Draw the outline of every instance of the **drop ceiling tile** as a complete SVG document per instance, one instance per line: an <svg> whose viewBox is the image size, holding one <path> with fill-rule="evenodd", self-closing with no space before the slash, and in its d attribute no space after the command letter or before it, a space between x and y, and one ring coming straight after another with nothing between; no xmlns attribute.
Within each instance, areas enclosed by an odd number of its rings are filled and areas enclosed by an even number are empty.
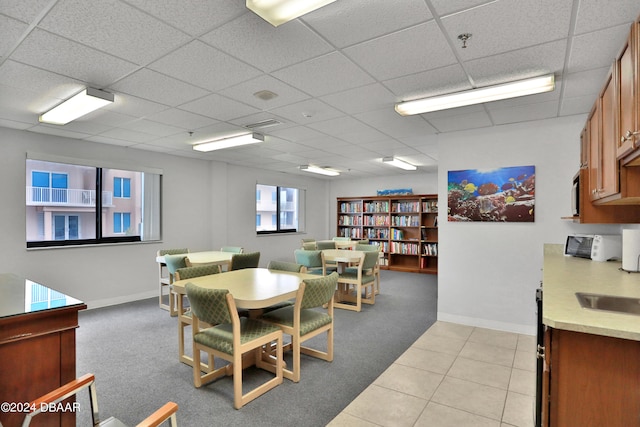
<svg viewBox="0 0 640 427"><path fill-rule="evenodd" d="M380 110L372 112L361 113L353 116L368 124L372 127L387 135L392 135L396 138L411 137L426 134L432 134L438 131L419 116L401 116L395 112L391 107L390 109Z"/></svg>
<svg viewBox="0 0 640 427"><path fill-rule="evenodd" d="M258 112L259 110L250 106L221 96L217 94L212 94L205 97L184 104L180 106L181 109L216 119L222 121L243 117Z"/></svg>
<svg viewBox="0 0 640 427"><path fill-rule="evenodd" d="M591 94L596 95L600 93L610 68L609 66L600 68L574 73L565 74L563 78L564 86L564 96L569 98L581 96L587 94Z"/></svg>
<svg viewBox="0 0 640 427"><path fill-rule="evenodd" d="M465 63L465 68L477 86L481 87L555 73L559 76L563 70L566 53L566 39L520 49L514 51L469 61Z"/></svg>
<svg viewBox="0 0 640 427"><path fill-rule="evenodd" d="M468 11L448 16L442 19L442 23L450 39L458 44L457 36L463 33L471 33L473 37L469 40L467 49L458 48L457 53L465 61L482 57L506 52L552 41L568 37L573 0L538 0L534 2L515 0L501 0Z"/></svg>
<svg viewBox="0 0 640 427"><path fill-rule="evenodd" d="M0 127L10 128L11 129L26 130L34 125L31 124L17 121L16 121L5 119L0 119Z"/></svg>
<svg viewBox="0 0 640 427"><path fill-rule="evenodd" d="M270 72L328 53L333 50L329 44L302 23L295 20L276 28L252 13L247 13L219 28L201 37L202 40L266 72Z"/></svg>
<svg viewBox="0 0 640 427"><path fill-rule="evenodd" d="M584 34L573 38L573 44L569 62L568 72L573 73L590 69L605 67L612 65L618 52L619 52L628 35L629 29L628 25L621 25L615 27Z"/></svg>
<svg viewBox="0 0 640 427"><path fill-rule="evenodd" d="M28 131L43 134L52 135L69 138L76 139L83 139L91 136L84 133L69 131L62 127L53 127L41 124L36 126L30 127Z"/></svg>
<svg viewBox="0 0 640 427"><path fill-rule="evenodd" d="M14 121L27 123L38 124L38 115L59 103L59 99L41 95L39 93L0 84L0 117Z"/></svg>
<svg viewBox="0 0 640 427"><path fill-rule="evenodd" d="M289 153L298 155L298 153L303 152L308 150L308 147L303 145L296 142L287 141L282 139L273 137L270 135L267 141L272 146L276 149L285 153Z"/></svg>
<svg viewBox="0 0 640 427"><path fill-rule="evenodd" d="M106 86L115 80L131 72L137 68L134 64L55 35L35 28L13 53L11 59L82 81L100 88Z"/></svg>
<svg viewBox="0 0 640 427"><path fill-rule="evenodd" d="M83 82L66 77L37 68L10 60L8 60L0 66L0 84L34 92L47 97L56 98L63 100L81 91L85 86Z"/></svg>
<svg viewBox="0 0 640 427"><path fill-rule="evenodd" d="M208 91L146 68L137 71L114 84L110 86L113 90L125 93L148 100L174 107L204 96L208 94ZM162 91L157 89L162 87Z"/></svg>
<svg viewBox="0 0 640 427"><path fill-rule="evenodd" d="M149 65L149 68L176 78L185 82L210 90L217 90L234 85L262 74L257 69L199 41L195 40L188 44L181 47Z"/></svg>
<svg viewBox="0 0 640 427"><path fill-rule="evenodd" d="M291 66L273 73L275 77L302 91L310 94L314 96L320 96L338 92L373 83L373 79L361 69L339 52L334 52L329 54L306 61L302 63Z"/></svg>
<svg viewBox="0 0 640 427"><path fill-rule="evenodd" d="M362 68L366 70L378 80L386 80L441 67L455 63L456 59L438 26L433 20L432 21L352 46L343 50L346 55Z"/></svg>
<svg viewBox="0 0 640 427"><path fill-rule="evenodd" d="M294 123L304 125L337 117L343 115L338 110L316 99L310 99L301 102L273 109L272 112Z"/></svg>
<svg viewBox="0 0 640 427"><path fill-rule="evenodd" d="M83 44L140 65L146 64L164 53L169 52L190 39L188 35L162 22L119 0L67 0L58 2L39 24L39 27L61 36L75 40Z"/></svg>
<svg viewBox="0 0 640 427"><path fill-rule="evenodd" d="M217 27L247 12L244 2L234 1L190 0L188 2L178 1L159 1L137 0L127 0L128 3L136 7L145 11L161 20L174 26L193 36L197 36L207 31Z"/></svg>
<svg viewBox="0 0 640 427"><path fill-rule="evenodd" d="M52 2L49 0L3 0L0 5L0 14L2 14L19 20L25 23L30 23ZM1 24L0 28L2 28Z"/></svg>
<svg viewBox="0 0 640 427"><path fill-rule="evenodd" d="M227 121L230 123L244 128L251 129L259 133L268 134L277 129L283 129L294 126L294 124L275 114L270 111L261 111ZM274 120L280 123L272 126L249 128L246 126L254 125L267 120Z"/></svg>
<svg viewBox="0 0 640 427"><path fill-rule="evenodd" d="M382 85L378 83L369 85L343 91L333 94L320 97L325 103L349 114L353 114L380 109L391 106L395 103L397 99L395 95Z"/></svg>
<svg viewBox="0 0 640 427"><path fill-rule="evenodd" d="M404 0L400 3L391 2L387 0L351 0L347 2L338 2L325 6L302 18L306 22L319 33L337 47L341 48L374 38L424 22L433 18L429 10L426 6L424 0Z"/></svg>
<svg viewBox="0 0 640 427"><path fill-rule="evenodd" d="M628 27L638 15L638 0L615 0L615 2L598 0L581 0L578 9L575 27L575 34L581 34L621 24L627 24Z"/></svg>
<svg viewBox="0 0 640 427"><path fill-rule="evenodd" d="M182 128L143 119L138 120L132 121L122 125L120 127L124 129L131 130L148 134L158 137L164 137L177 134L182 135L183 138L189 134Z"/></svg>
<svg viewBox="0 0 640 427"><path fill-rule="evenodd" d="M0 15L0 57L4 57L8 55L27 29L28 27L25 23Z"/></svg>
<svg viewBox="0 0 640 427"><path fill-rule="evenodd" d="M192 130L215 124L217 120L197 114L186 111L176 108L171 108L155 113L146 116L149 120L174 126L180 127L184 129Z"/></svg>
<svg viewBox="0 0 640 427"><path fill-rule="evenodd" d="M261 110L268 110L300 101L310 98L308 95L268 75L263 75L218 92L227 97L252 106ZM265 100L258 98L255 94L263 90L267 90L278 95L270 100Z"/></svg>
<svg viewBox="0 0 640 427"><path fill-rule="evenodd" d="M559 100L562 89L563 82L560 80L556 80L555 86L555 90L550 92L542 93L513 98L485 103L485 106L489 112L496 110L531 104L536 104Z"/></svg>
<svg viewBox="0 0 640 427"><path fill-rule="evenodd" d="M401 77L384 81L383 84L398 96L398 101L403 101L461 91L473 88L470 84L467 76L463 69L459 64L453 65Z"/></svg>
<svg viewBox="0 0 640 427"><path fill-rule="evenodd" d="M347 142L359 142L385 139L387 136L368 125L351 117L346 116L321 122L310 124L308 126L326 134L343 140Z"/></svg>
<svg viewBox="0 0 640 427"><path fill-rule="evenodd" d="M495 0L429 0L436 10L438 14L442 15L446 15L454 13L481 6L486 4L495 2Z"/></svg>
<svg viewBox="0 0 640 427"><path fill-rule="evenodd" d="M320 137L322 133L310 128L309 126L295 126L284 129L275 129L268 132L269 134L282 139L286 141L296 142L300 142L306 140L315 138Z"/></svg>
<svg viewBox="0 0 640 427"><path fill-rule="evenodd" d="M157 138L150 134L122 128L114 128L100 134L100 136L127 141L134 143L142 143L149 142Z"/></svg>
<svg viewBox="0 0 640 427"><path fill-rule="evenodd" d="M107 111L122 114L137 118L147 116L168 109L166 105L148 100L132 95L111 90L108 91L115 93L115 99L113 103L96 112Z"/></svg>
<svg viewBox="0 0 640 427"><path fill-rule="evenodd" d="M530 104L512 107L493 110L490 113L494 123L497 125L545 119L555 117L557 116L559 101L551 101L537 104Z"/></svg>
<svg viewBox="0 0 640 427"><path fill-rule="evenodd" d="M564 97L560 109L560 116L564 116L580 114L586 114L590 112L597 98L597 95L589 95L574 97Z"/></svg>
<svg viewBox="0 0 640 427"><path fill-rule="evenodd" d="M436 118L432 118L428 120L430 124L434 126L440 132L450 132L492 126L491 118L483 111L479 111L474 113Z"/></svg>

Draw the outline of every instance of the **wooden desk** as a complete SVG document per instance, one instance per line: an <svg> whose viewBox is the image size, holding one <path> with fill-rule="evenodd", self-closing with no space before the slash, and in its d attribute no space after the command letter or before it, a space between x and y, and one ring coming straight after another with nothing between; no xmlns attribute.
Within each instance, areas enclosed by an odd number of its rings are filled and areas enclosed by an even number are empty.
<svg viewBox="0 0 640 427"><path fill-rule="evenodd" d="M302 280L318 278L318 275L270 270L263 268L249 268L173 282L173 290L177 294L179 343L181 350L184 345L184 337L183 333L185 325L191 324L191 318L185 314L183 304L186 293L185 287L187 283L192 283L198 286L211 289L228 289L233 296L238 308L251 310L264 308L279 302L295 298L297 291ZM180 361L189 365L193 366L193 359L180 351L179 357ZM202 368L206 370L211 368L210 364Z"/></svg>
<svg viewBox="0 0 640 427"><path fill-rule="evenodd" d="M75 330L78 326L78 311L87 308L83 302L55 291L47 287L12 274L0 274L0 402L19 403L29 402L55 389L76 378L76 353ZM42 414L33 421L32 426L62 426L75 427L75 414L71 411ZM0 411L0 421L4 427L19 427L24 419L24 413Z"/></svg>

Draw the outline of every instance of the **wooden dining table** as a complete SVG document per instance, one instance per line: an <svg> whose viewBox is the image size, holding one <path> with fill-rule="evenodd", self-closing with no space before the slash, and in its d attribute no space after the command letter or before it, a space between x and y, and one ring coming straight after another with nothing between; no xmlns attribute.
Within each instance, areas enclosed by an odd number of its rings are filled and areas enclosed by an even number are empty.
<svg viewBox="0 0 640 427"><path fill-rule="evenodd" d="M216 251L202 251L200 252L192 252L183 254L187 257L189 264L194 266L199 265L212 264L224 266L228 266L234 253L230 252ZM156 257L156 262L163 264L165 263L164 255Z"/></svg>
<svg viewBox="0 0 640 427"><path fill-rule="evenodd" d="M233 296L237 307L241 309L256 310L268 307L274 304L295 298L300 284L304 279L317 279L318 275L302 273L280 271L263 268L249 268L177 281L173 282L173 290L177 295L179 343L180 351L179 357L181 362L193 366L193 358L184 354L184 326L192 324L192 319L184 310L184 298L186 294L186 284L191 283L207 289L227 289ZM203 370L210 371L213 366L211 360L208 365L202 365Z"/></svg>

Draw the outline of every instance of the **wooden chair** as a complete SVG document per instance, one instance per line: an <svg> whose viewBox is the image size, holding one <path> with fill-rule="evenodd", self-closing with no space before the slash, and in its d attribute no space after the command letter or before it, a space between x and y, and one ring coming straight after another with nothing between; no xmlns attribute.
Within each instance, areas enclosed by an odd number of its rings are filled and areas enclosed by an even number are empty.
<svg viewBox="0 0 640 427"><path fill-rule="evenodd" d="M355 250L367 252L378 252L378 261L374 267L373 272L375 276L376 281L374 289L377 296L380 292L380 265L379 260L381 247L377 245L363 244L360 243L356 245Z"/></svg>
<svg viewBox="0 0 640 427"><path fill-rule="evenodd" d="M335 307L360 312L362 303L371 304L375 304L375 275L373 272L379 256L378 252L364 252L361 257L357 266L347 268L338 276L338 289L336 293L336 298ZM364 290L365 296L362 295Z"/></svg>
<svg viewBox="0 0 640 427"><path fill-rule="evenodd" d="M167 269L166 263L158 263L159 273L159 307L168 311L170 311L170 303L166 305L163 301L164 296L168 295L169 300L171 298L170 287L171 281L171 277ZM190 252L188 248L177 248L175 249L166 249L158 250L156 256L158 257L168 255L182 254ZM167 294L164 293L165 287L168 291Z"/></svg>
<svg viewBox="0 0 640 427"><path fill-rule="evenodd" d="M122 422L112 417L100 422L95 384L95 376L92 374L86 374L78 378L35 400L28 405L32 410L28 412L21 427L26 427L30 425L32 419L39 414L50 405L55 405L70 397L75 395L82 390L88 388L91 406L92 426L127 427ZM178 405L173 402L167 402L147 418L137 425L137 427L155 427L160 425L166 421L169 421L171 427L177 427L176 413L178 409Z"/></svg>
<svg viewBox="0 0 640 427"><path fill-rule="evenodd" d="M299 383L301 374L301 353L327 361L332 362L334 354L333 344L334 332L334 302L333 298L337 284L338 274L335 272L327 276L304 280L298 289L294 305L267 312L262 316L262 320L273 324L281 328L284 333L291 336L291 342L285 346L287 350L292 350L293 356L292 369L284 368L284 377ZM327 350L323 351L300 345L301 343L325 332L327 333ZM326 307L326 311L322 311L322 307Z"/></svg>
<svg viewBox="0 0 640 427"><path fill-rule="evenodd" d="M193 358L185 354L185 329L192 324L192 315L191 310L184 305L183 296L177 295L177 311L179 326L178 330L179 340L178 339L179 347L178 352L180 361L191 366L193 365ZM204 265L180 268L174 273L175 280L184 280L209 275L221 273L220 265ZM213 368L213 360L209 356L208 364L202 366L204 370L211 371Z"/></svg>
<svg viewBox="0 0 640 427"><path fill-rule="evenodd" d="M186 292L192 307L192 329L194 361L193 366L194 385L199 388L204 384L224 375L233 375L234 393L234 407L238 409L283 382L283 332L277 326L254 319L239 317L233 296L226 290L202 288L187 282ZM272 378L244 394L242 387L243 364L242 355L251 352L262 352L262 348L266 346L270 349L275 341L275 359L266 361L259 355L255 356L256 366L276 374ZM200 351L208 352L214 356L231 362L231 365L223 366L201 375ZM213 326L201 330L201 320ZM268 363L273 360L275 365Z"/></svg>
<svg viewBox="0 0 640 427"><path fill-rule="evenodd" d="M317 274L322 275L322 265L321 250L315 250L296 249L294 252L295 263L305 266L307 273L313 274Z"/></svg>
<svg viewBox="0 0 640 427"><path fill-rule="evenodd" d="M221 252L240 253L244 253L244 249L242 247L232 246L223 246L220 250Z"/></svg>
<svg viewBox="0 0 640 427"><path fill-rule="evenodd" d="M164 256L166 266L169 273L169 312L171 316L177 316L177 297L173 290L173 283L176 279L175 278L175 273L179 268L183 268L188 266L188 262L186 254L168 254Z"/></svg>
<svg viewBox="0 0 640 427"><path fill-rule="evenodd" d="M318 250L332 249L336 249L335 241L333 240L324 240L322 241L318 241L316 242L316 246Z"/></svg>
<svg viewBox="0 0 640 427"><path fill-rule="evenodd" d="M302 245L302 249L307 250L315 250L317 249L317 245L315 240L311 242L303 242Z"/></svg>
<svg viewBox="0 0 640 427"><path fill-rule="evenodd" d="M253 252L249 253L237 253L232 256L231 261L229 267L229 271L238 270L248 268L258 268L259 264L260 256L260 252Z"/></svg>

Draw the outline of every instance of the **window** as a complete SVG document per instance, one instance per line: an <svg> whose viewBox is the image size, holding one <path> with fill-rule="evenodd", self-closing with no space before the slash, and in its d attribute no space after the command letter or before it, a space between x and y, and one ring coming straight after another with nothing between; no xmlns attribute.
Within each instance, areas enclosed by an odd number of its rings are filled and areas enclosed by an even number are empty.
<svg viewBox="0 0 640 427"><path fill-rule="evenodd" d="M304 201L305 191L300 189L295 188L258 184L256 191L256 230L258 234L268 234L304 231Z"/></svg>
<svg viewBox="0 0 640 427"><path fill-rule="evenodd" d="M90 162L39 154L28 153L26 164L27 187L26 196L26 242L27 248L160 240L160 212L161 172L118 169ZM55 161L50 161L48 157L55 157Z"/></svg>
<svg viewBox="0 0 640 427"><path fill-rule="evenodd" d="M131 219L131 213L114 212L113 225L113 232L116 234L123 234L129 232L130 225Z"/></svg>
<svg viewBox="0 0 640 427"><path fill-rule="evenodd" d="M131 178L114 177L114 197L119 198L131 198Z"/></svg>

